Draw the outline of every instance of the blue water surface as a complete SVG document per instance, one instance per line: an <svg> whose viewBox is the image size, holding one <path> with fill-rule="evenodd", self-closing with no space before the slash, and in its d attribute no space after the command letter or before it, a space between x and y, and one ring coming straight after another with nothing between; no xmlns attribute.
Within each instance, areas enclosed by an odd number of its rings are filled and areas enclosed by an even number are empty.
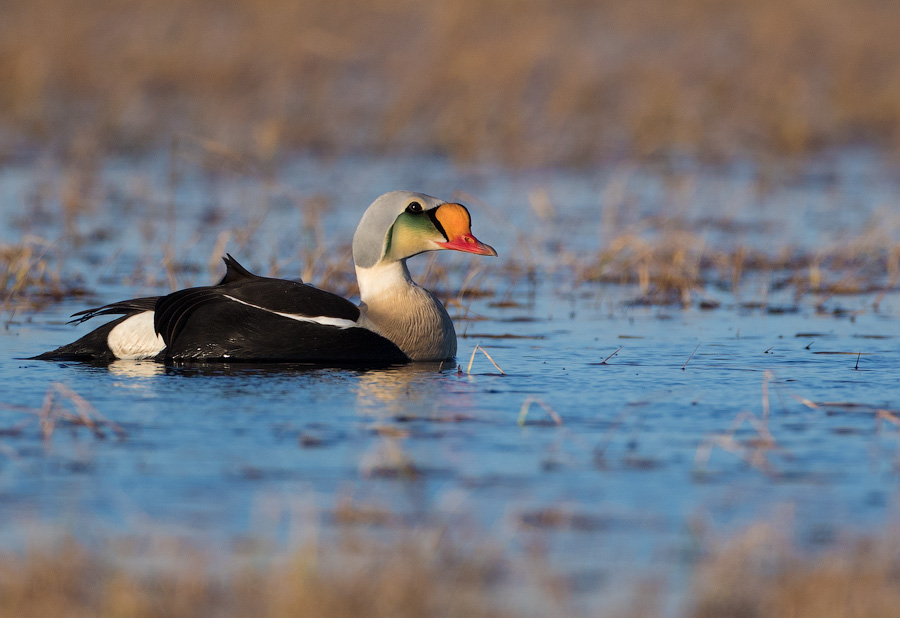
<svg viewBox="0 0 900 618"><path fill-rule="evenodd" d="M54 160L9 164L0 171L1 243L15 244L36 236L46 243L64 281L77 281L89 294L29 310L6 311L0 337L0 546L17 550L52 531L91 543L117 536L161 534L225 553L244 539L263 538L279 551L336 522L341 505L376 506L407 524L460 522L515 552L537 538L580 595L611 593L638 575L657 574L679 589L693 559L699 530L725 535L761 519L781 518L799 545L813 550L845 535L879 529L896 514L900 430L897 426L900 298L894 280L887 292L834 297L767 289L767 279L749 276L739 295L711 285L694 296L719 300L719 308L637 305L638 286L580 281L577 269L619 232L660 217L682 221L716 247L738 242L766 251L788 246L810 251L878 231L898 242L898 179L859 153L819 162L761 186L762 171L752 167L666 169L614 166L576 172L472 169L440 160L295 159L268 177L207 172L189 159L179 162L176 180L166 156L102 165L78 212L66 220L62 198L69 171ZM120 361L107 366L21 360L77 338L92 325L66 326L69 314L93 305L211 282L223 271L213 252L228 250L260 272L298 278L315 248L345 265L331 280L338 290L352 282L347 244L363 208L381 192L399 187L421 190L468 204L475 234L501 251L499 261L460 255L420 256L410 262L420 279L446 268L446 276L433 279L448 296L460 336L457 363L411 365L374 370L239 366L168 367L149 361ZM38 423L48 393L73 414L79 412L72 393L88 402L90 412L121 427L121 437L100 419L97 431L59 420L48 437ZM463 284L488 294L455 298ZM166 274L165 259L178 262L174 283ZM503 374L478 350L468 371L475 345L485 348ZM381 535L384 525L368 522L360 527Z"/></svg>

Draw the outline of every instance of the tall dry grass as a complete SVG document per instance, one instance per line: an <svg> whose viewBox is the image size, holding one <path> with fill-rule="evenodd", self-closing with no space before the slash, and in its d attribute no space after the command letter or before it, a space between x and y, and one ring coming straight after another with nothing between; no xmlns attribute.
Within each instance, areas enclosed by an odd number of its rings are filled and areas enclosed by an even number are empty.
<svg viewBox="0 0 900 618"><path fill-rule="evenodd" d="M0 244L0 315L5 318L1 323L8 326L8 322L17 311L32 311L69 297L84 296L87 292L79 282L67 282L63 280L58 250L45 240L34 236L26 236L17 244Z"/></svg>
<svg viewBox="0 0 900 618"><path fill-rule="evenodd" d="M237 555L217 567L194 551L163 542L155 551L167 551L165 566L141 564L140 543L125 552L94 553L71 542L54 551L33 551L24 557L10 555L0 556L0 615L21 618L56 616L104 616L128 618L221 618L254 616L258 618L350 617L391 618L438 616L466 618L497 618L513 615L491 596L499 573L494 570L500 565L487 555L460 553L435 536L410 534L402 541L380 544L370 540L343 541L320 550L312 546L297 551L284 561L265 568L241 566L249 561Z"/></svg>
<svg viewBox="0 0 900 618"><path fill-rule="evenodd" d="M800 556L784 538L769 526L759 525L723 544L696 572L692 618L894 618L900 607L900 554L896 536L863 540L813 558Z"/></svg>
<svg viewBox="0 0 900 618"><path fill-rule="evenodd" d="M614 230L605 246L593 256L577 264L576 280L636 285L639 293L631 302L650 305L689 305L705 302L704 292L711 287L729 291L740 299L742 285L749 279L762 277L765 293L784 290L791 291L795 303L816 294L819 306L826 299L841 295L876 294L875 309L886 293L896 289L900 275L900 246L891 234L882 229L868 229L846 240L804 250L789 245L770 253L749 247L741 241L740 233L730 247L710 246L702 232L691 231L679 221L663 220L644 221L633 229Z"/></svg>
<svg viewBox="0 0 900 618"><path fill-rule="evenodd" d="M450 0L441 3L287 0L142 0L8 0L0 9L0 151L9 155L26 144L54 144L69 148L149 148L179 131L208 136L266 159L293 147L337 151L445 153L459 158L489 157L521 164L583 163L607 156L647 156L674 151L713 157L752 152L801 153L829 146L869 142L896 149L900 142L900 4L878 0L758 0L754 2L691 0L614 2L610 0Z"/></svg>
<svg viewBox="0 0 900 618"><path fill-rule="evenodd" d="M599 615L632 618L681 615L687 618L894 618L900 605L900 566L897 537L887 533L812 556L796 551L782 534L768 525L760 524L709 548L707 556L692 568L691 587L679 612L666 604L660 588L643 586L635 579L632 602L624 607L581 607L560 576L538 556L524 561L492 552L456 549L443 535L403 532L395 541L377 542L365 536L306 547L267 567L252 566L239 552L214 565L195 551L171 542L123 543L118 550L95 553L70 541L55 550L0 555L0 615L30 618L53 616L103 616L127 618L223 618L253 616L260 618L348 617L397 618L431 616L478 618ZM523 588L504 587L513 562L529 583ZM151 547L150 556L141 553Z"/></svg>

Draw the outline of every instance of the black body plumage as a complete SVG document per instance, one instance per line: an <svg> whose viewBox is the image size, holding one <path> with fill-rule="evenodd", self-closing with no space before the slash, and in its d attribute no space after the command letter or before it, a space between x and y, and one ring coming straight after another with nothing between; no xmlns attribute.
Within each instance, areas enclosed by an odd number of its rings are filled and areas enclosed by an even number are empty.
<svg viewBox="0 0 900 618"><path fill-rule="evenodd" d="M228 254L224 259L228 270L217 285L185 289L165 296L128 300L76 313L73 322L80 323L98 316L117 314L121 317L96 329L75 342L34 358L46 360L84 360L107 361L116 359L107 340L112 329L135 315L153 310L154 331L163 338L166 347L155 359L169 362L200 361L304 362L323 364L378 364L408 362L409 358L392 342L371 330L351 325L360 318L359 307L341 297L301 282L262 277L251 273ZM339 325L320 323L337 320Z"/></svg>

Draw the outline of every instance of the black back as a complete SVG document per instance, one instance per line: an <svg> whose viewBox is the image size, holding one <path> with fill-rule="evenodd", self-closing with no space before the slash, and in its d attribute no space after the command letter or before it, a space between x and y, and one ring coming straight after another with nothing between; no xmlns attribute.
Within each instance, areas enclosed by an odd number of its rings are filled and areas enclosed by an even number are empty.
<svg viewBox="0 0 900 618"><path fill-rule="evenodd" d="M110 331L129 317L145 311L154 311L154 329L163 339L167 347L160 355L168 361L214 361L301 362L349 364L408 362L408 358L394 343L367 329L353 326L346 328L299 320L277 315L281 313L314 318L325 317L357 322L360 314L358 307L341 297L301 282L262 277L249 272L228 253L225 258L226 273L217 285L189 288L164 296L128 300L76 313L73 322L80 323L100 315L125 314L120 318L100 327L73 343L36 357L40 359L114 360L107 341Z"/></svg>
<svg viewBox="0 0 900 618"><path fill-rule="evenodd" d="M174 339L167 344L166 359L173 361L209 360L234 361L335 363L339 364L408 362L408 358L397 346L385 338L369 330L357 327L343 328L299 321L234 302L204 302L195 306L190 313L186 314Z"/></svg>

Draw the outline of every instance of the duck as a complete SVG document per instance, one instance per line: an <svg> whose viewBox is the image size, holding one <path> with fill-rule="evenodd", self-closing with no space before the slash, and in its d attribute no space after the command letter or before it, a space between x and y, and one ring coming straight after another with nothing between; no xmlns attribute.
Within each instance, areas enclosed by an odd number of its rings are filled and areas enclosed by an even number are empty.
<svg viewBox="0 0 900 618"><path fill-rule="evenodd" d="M70 323L79 324L100 316L120 315L73 342L33 358L40 360L112 362L118 360L152 360L170 363L213 362L280 362L343 365L385 364L452 360L457 354L457 340L454 325L442 302L432 293L412 280L406 260L423 252L447 250L494 257L498 252L472 235L470 214L465 205L410 191L392 191L377 198L363 214L353 237L352 252L359 290L359 304L301 281L264 277L251 273L228 253L223 259L227 270L218 284L184 289L162 296L130 299L74 313Z"/></svg>

